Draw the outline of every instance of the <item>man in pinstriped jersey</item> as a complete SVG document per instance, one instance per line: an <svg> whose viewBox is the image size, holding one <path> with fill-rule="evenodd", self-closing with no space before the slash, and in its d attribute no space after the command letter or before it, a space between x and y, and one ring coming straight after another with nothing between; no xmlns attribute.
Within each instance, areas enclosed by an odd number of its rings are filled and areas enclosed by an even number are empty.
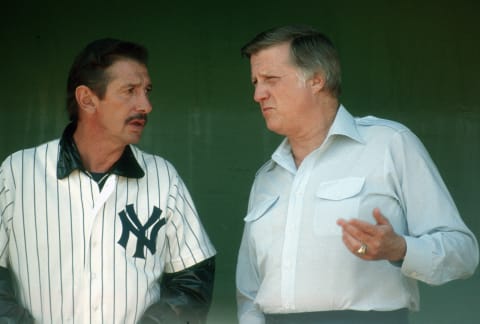
<svg viewBox="0 0 480 324"><path fill-rule="evenodd" d="M59 139L14 153L5 159L0 170L0 320L16 323L204 323L210 306L214 277L214 249L201 223L187 188L173 166L161 157L144 152L136 147L152 108L149 97L152 86L147 69L147 50L141 45L114 39L101 39L88 44L73 62L67 82L67 106L70 122Z"/></svg>

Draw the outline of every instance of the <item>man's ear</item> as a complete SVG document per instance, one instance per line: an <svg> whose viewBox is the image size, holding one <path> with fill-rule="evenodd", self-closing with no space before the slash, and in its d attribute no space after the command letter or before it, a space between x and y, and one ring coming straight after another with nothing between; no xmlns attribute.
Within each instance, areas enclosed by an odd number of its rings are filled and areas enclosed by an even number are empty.
<svg viewBox="0 0 480 324"><path fill-rule="evenodd" d="M311 86L314 92L317 93L321 92L325 87L325 83L326 83L324 75L322 73L316 72L310 80L311 84Z"/></svg>
<svg viewBox="0 0 480 324"><path fill-rule="evenodd" d="M84 85L81 85L76 88L75 92L76 100L80 109L88 113L94 113L96 110L98 102L98 98L92 90L88 87Z"/></svg>

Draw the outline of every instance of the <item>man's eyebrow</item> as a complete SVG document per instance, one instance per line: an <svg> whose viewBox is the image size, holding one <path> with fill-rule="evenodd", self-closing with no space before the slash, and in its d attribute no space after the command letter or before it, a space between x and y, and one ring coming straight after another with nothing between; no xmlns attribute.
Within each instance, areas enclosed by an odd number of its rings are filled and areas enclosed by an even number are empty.
<svg viewBox="0 0 480 324"><path fill-rule="evenodd" d="M128 88L131 87L137 87L142 86L143 82L140 80L136 81L127 81L122 87ZM146 86L151 88L151 83L147 83Z"/></svg>

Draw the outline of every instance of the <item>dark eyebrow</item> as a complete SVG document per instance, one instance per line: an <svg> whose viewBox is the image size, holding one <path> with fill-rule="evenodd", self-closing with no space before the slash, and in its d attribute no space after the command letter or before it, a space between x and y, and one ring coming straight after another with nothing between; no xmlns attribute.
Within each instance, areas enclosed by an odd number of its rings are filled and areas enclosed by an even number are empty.
<svg viewBox="0 0 480 324"><path fill-rule="evenodd" d="M142 82L129 82L122 86L125 88L136 87L140 87L142 86ZM150 83L149 82L146 86L146 88L150 89L152 88L152 84Z"/></svg>

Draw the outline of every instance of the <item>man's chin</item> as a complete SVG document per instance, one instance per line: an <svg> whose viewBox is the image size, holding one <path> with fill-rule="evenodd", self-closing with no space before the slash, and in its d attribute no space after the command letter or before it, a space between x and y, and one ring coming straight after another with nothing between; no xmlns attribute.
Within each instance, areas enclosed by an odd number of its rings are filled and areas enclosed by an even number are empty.
<svg viewBox="0 0 480 324"><path fill-rule="evenodd" d="M279 135L285 135L283 134L282 134L281 130L278 126L273 123L268 123L267 121L266 126L266 128L270 131Z"/></svg>
<svg viewBox="0 0 480 324"><path fill-rule="evenodd" d="M139 133L132 133L129 137L127 141L127 144L137 144L141 139L142 134L141 132Z"/></svg>

